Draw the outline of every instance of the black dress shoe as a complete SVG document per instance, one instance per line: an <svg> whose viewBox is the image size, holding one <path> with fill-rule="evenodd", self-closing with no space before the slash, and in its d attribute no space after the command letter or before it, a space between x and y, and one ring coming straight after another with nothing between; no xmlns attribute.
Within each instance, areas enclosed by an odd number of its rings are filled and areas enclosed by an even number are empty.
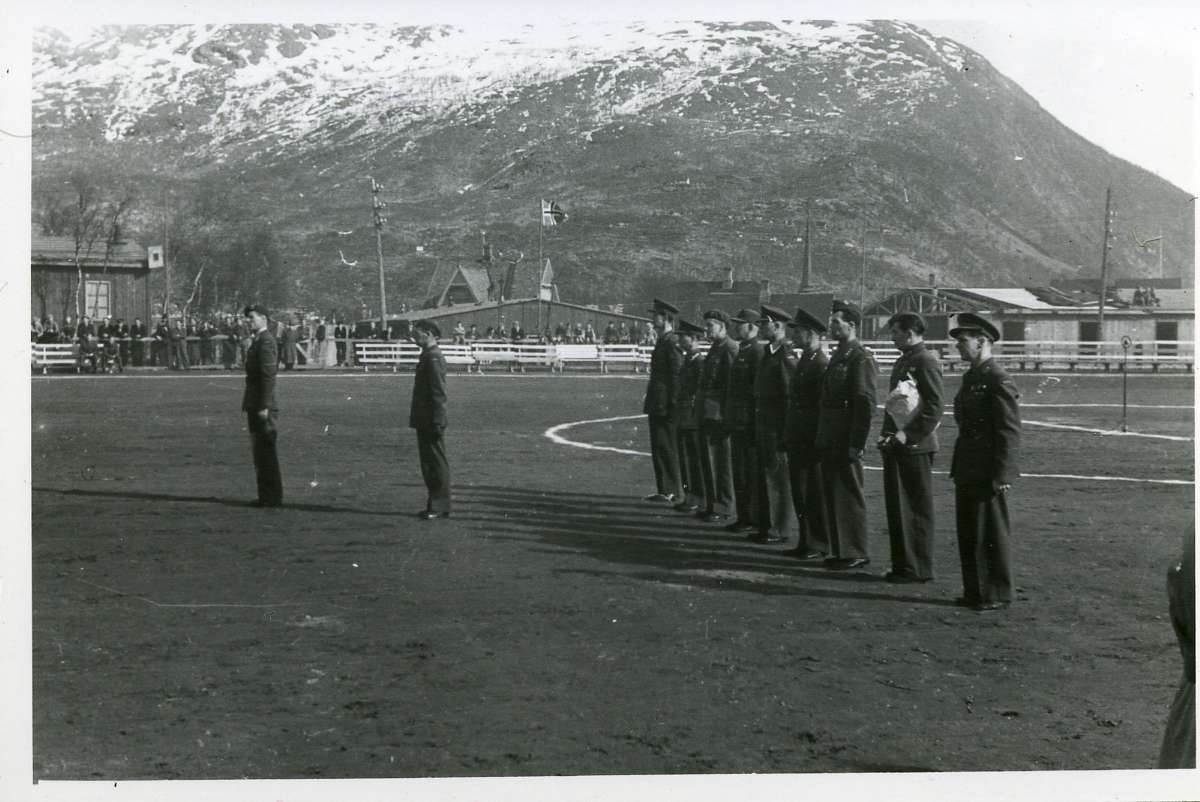
<svg viewBox="0 0 1200 802"><path fill-rule="evenodd" d="M741 533L750 531L756 528L752 525L741 521L736 520L724 526L724 530L731 533Z"/></svg>
<svg viewBox="0 0 1200 802"><path fill-rule="evenodd" d="M442 518L450 518L450 512L441 512L441 513L428 510L423 510L417 514L417 517L422 520L432 520Z"/></svg>
<svg viewBox="0 0 1200 802"><path fill-rule="evenodd" d="M867 566L871 561L867 558L833 557L835 558L828 558L825 562L826 567L832 570L851 570Z"/></svg>
<svg viewBox="0 0 1200 802"><path fill-rule="evenodd" d="M974 606L974 609L979 612L989 612L1002 610L1006 609L1010 606L1010 602L1004 601L994 601L992 602L982 602Z"/></svg>
<svg viewBox="0 0 1200 802"><path fill-rule="evenodd" d="M719 523L725 520L727 516L714 512L705 512L699 515L701 520L707 523Z"/></svg>
<svg viewBox="0 0 1200 802"><path fill-rule="evenodd" d="M761 544L776 544L784 541L784 537L766 532L756 532L746 536L749 541Z"/></svg>
<svg viewBox="0 0 1200 802"><path fill-rule="evenodd" d="M826 553L821 551L810 549L797 547L786 552L798 559L805 560L814 560L826 558Z"/></svg>
<svg viewBox="0 0 1200 802"><path fill-rule="evenodd" d="M979 601L961 595L954 600L954 604L960 607L975 608L979 605Z"/></svg>
<svg viewBox="0 0 1200 802"><path fill-rule="evenodd" d="M930 582L932 578L924 578L915 576L911 574L903 573L892 571L888 571L884 576L885 581L895 584L918 584Z"/></svg>

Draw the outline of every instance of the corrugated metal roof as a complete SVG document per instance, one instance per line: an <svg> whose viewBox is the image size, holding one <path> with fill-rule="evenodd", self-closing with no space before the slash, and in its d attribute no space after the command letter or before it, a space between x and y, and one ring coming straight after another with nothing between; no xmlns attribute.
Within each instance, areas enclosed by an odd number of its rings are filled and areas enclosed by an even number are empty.
<svg viewBox="0 0 1200 802"><path fill-rule="evenodd" d="M1078 308L1074 306L1063 306L1051 304L1042 300L1025 288L962 288L960 291L970 293L997 302L1006 306L1018 307L1028 309L1042 309L1046 310Z"/></svg>

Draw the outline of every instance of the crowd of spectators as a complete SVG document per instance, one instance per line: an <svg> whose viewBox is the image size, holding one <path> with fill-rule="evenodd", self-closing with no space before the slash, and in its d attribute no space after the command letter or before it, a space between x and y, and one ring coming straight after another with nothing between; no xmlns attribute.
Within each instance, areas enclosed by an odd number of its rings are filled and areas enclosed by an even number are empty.
<svg viewBox="0 0 1200 802"><path fill-rule="evenodd" d="M68 314L60 325L52 315L31 319L31 342L75 345L80 368L92 371L118 371L127 366L167 367L172 370L185 370L197 366L220 366L230 370L241 369L253 335L247 322L237 313L163 318L149 324L136 317L130 325L122 318L107 317L95 320L85 315L77 320ZM406 326L383 329L377 320L352 328L337 322L314 318L297 323L272 320L271 327L279 343L280 366L288 370L300 361L321 367L349 365L353 355L348 352L348 339L407 340ZM592 320L548 324L542 332L527 332L519 321L505 322L483 328L457 320L449 335L455 344L483 342L655 345L657 334L649 324L608 323L599 335Z"/></svg>

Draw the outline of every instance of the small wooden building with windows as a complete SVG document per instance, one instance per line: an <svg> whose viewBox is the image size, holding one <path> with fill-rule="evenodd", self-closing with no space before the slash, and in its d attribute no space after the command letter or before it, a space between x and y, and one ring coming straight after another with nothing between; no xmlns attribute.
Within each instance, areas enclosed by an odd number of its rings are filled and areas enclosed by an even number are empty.
<svg viewBox="0 0 1200 802"><path fill-rule="evenodd" d="M82 288L76 263L76 248L74 238L42 235L34 231L31 238L31 315L39 319L52 315L60 325L66 316L76 316L76 298L78 293L79 313L100 321L107 317L122 318L128 323L139 317L144 321L150 320L151 302L149 287L150 268L147 250L131 242L121 242L110 245L100 242L81 252L79 265L82 269Z"/></svg>

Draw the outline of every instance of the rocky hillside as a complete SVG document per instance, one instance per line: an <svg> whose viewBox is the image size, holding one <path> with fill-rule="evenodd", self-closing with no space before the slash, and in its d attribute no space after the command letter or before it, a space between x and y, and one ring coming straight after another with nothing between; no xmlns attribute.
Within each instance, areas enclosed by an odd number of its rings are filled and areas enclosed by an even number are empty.
<svg viewBox="0 0 1200 802"><path fill-rule="evenodd" d="M906 23L777 22L516 26L510 30L356 25L274 26L152 26L97 29L84 34L39 31L34 62L35 188L74 166L112 158L144 187L139 216L146 237L166 191L183 196L199 182L218 189L241 217L271 224L295 279L298 303L322 304L331 293L348 302L376 291L369 175L384 183L389 217L384 239L385 265L398 300L422 295L437 260L474 260L483 229L502 255L538 253L538 199L553 198L570 213L565 225L545 231L543 250L553 260L564 299L606 303L655 291L679 278L721 278L731 265L740 278L769 278L778 290L797 290L805 216L812 215L814 283L841 292L856 286L866 256L868 296L926 281L931 272L942 285L971 286L1046 283L1054 278L1098 274L1105 188L1111 184L1117 213L1110 266L1115 275L1156 275L1158 253L1135 242L1164 231L1166 275L1192 275L1193 234L1187 193L1093 145L1062 125L975 52Z"/></svg>

